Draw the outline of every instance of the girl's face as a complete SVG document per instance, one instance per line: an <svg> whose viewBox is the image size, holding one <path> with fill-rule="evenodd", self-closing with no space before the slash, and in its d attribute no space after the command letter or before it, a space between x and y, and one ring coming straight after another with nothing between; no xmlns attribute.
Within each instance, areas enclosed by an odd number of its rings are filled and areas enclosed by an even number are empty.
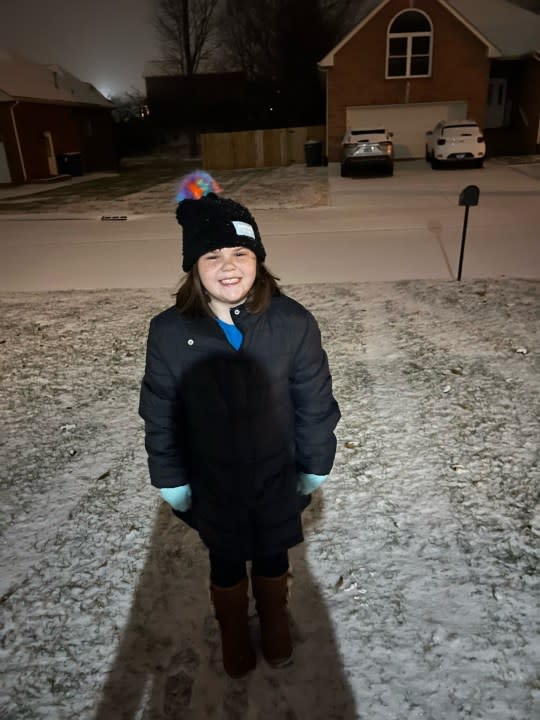
<svg viewBox="0 0 540 720"><path fill-rule="evenodd" d="M255 281L257 268L257 260L255 254L249 249L242 247L223 248L212 251L200 257L197 264L199 274L202 284L210 296L210 305L215 314L223 320L231 321L229 310L245 300Z"/></svg>

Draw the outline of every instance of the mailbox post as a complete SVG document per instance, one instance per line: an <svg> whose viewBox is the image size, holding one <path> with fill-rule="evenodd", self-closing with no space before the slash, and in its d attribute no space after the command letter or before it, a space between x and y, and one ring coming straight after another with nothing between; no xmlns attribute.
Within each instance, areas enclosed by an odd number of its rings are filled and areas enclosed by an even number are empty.
<svg viewBox="0 0 540 720"><path fill-rule="evenodd" d="M468 221L469 207L478 205L480 192L478 186L470 185L463 189L459 196L459 206L465 206L465 212L459 262L457 280L460 281L461 279L464 253L466 236Z"/></svg>

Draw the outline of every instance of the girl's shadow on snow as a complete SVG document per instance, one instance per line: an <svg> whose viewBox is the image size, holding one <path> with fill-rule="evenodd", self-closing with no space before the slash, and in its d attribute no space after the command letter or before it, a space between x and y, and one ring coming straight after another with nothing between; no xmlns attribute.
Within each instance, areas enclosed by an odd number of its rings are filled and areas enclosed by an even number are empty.
<svg viewBox="0 0 540 720"><path fill-rule="evenodd" d="M294 663L286 669L272 670L260 656L258 625L254 608L250 608L251 622L259 656L257 668L245 679L233 681L225 675L221 666L219 632L210 607L208 584L209 566L206 552L196 533L188 528L163 504L158 511L148 556L134 595L131 611L112 667L105 683L95 720L202 720L206 718L274 720L303 720L307 718L330 720L352 720L357 717L352 692L345 677L327 610L305 560L305 545L300 545L290 551L293 578L290 605L295 643ZM323 495L319 491L303 515L307 541L323 512Z"/></svg>

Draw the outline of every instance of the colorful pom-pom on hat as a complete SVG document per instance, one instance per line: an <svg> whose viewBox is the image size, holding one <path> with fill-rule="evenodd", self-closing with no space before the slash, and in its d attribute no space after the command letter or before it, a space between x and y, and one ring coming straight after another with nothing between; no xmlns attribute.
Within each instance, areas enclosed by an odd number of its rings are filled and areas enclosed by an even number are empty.
<svg viewBox="0 0 540 720"><path fill-rule="evenodd" d="M253 251L261 261L265 260L266 254L256 222L248 210L241 204L217 195L221 190L217 182L208 173L198 170L182 178L176 198L178 202L176 213L177 220L183 230L183 260L182 267L185 272L189 271L201 256L213 250L226 247L245 247Z"/></svg>
<svg viewBox="0 0 540 720"><path fill-rule="evenodd" d="M180 186L176 196L177 203L187 199L199 200L202 197L210 193L218 193L222 191L219 185L210 174L200 170L196 170L182 178Z"/></svg>

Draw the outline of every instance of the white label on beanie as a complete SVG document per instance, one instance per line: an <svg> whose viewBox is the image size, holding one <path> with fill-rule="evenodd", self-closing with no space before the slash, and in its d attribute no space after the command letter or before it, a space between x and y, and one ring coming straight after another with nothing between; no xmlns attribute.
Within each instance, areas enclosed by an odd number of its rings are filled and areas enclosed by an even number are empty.
<svg viewBox="0 0 540 720"><path fill-rule="evenodd" d="M249 224L241 221L232 221L233 226L234 225L237 235L242 235L250 237L255 240L255 235L253 227Z"/></svg>

